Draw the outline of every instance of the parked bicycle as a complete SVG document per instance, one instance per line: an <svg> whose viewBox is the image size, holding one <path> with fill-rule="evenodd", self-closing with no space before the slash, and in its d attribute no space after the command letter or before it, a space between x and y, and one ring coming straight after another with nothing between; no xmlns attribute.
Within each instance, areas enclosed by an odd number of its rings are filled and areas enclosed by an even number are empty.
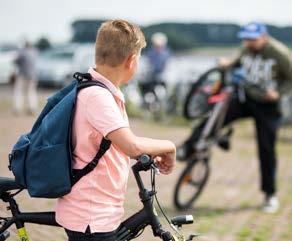
<svg viewBox="0 0 292 241"><path fill-rule="evenodd" d="M147 155L142 155L132 167L132 170L138 186L140 199L143 205L142 209L124 221L120 226L117 233L118 241L125 241L134 239L141 235L145 227L150 225L153 232L153 236L165 241L191 241L195 237L199 234L190 235L187 240L181 233L179 229L185 224L189 224L193 223L193 218L191 215L179 216L169 220L162 209L157 198L156 191L155 177L159 172L153 160ZM12 216L8 217L0 217L0 241L6 240L9 236L9 232L8 230L11 225L15 224L18 231L18 235L21 241L28 241L29 238L25 228L25 224L28 223L53 226L60 226L55 220L55 212L21 212L17 203L14 197L22 191L21 186L11 178L0 177L0 199L4 202L8 204L7 208L11 213ZM157 204L163 215L170 225L174 232L173 234L163 228L160 222L156 211L154 207L154 200L156 200ZM151 190L146 189L140 175L143 171L150 171L151 175Z"/></svg>

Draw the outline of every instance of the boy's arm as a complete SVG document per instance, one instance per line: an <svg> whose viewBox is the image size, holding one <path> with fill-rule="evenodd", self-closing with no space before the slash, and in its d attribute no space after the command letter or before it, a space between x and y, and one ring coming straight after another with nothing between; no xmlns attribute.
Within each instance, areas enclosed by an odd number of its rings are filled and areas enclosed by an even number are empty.
<svg viewBox="0 0 292 241"><path fill-rule="evenodd" d="M171 141L165 140L160 140L148 138L140 137L136 136L129 128L120 128L108 134L107 138L122 151L127 155L133 158L136 158L142 154L146 154L150 155L155 158L159 167L164 174L167 174L171 172L174 166L175 162L175 158L176 150L175 145Z"/></svg>

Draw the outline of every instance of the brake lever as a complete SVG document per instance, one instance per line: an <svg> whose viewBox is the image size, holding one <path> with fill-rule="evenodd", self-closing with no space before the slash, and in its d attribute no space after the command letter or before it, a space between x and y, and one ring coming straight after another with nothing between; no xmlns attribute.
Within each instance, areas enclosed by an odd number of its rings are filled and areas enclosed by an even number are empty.
<svg viewBox="0 0 292 241"><path fill-rule="evenodd" d="M160 175L161 174L159 169L154 162L152 165L151 163L151 168L153 169L155 174L158 175Z"/></svg>

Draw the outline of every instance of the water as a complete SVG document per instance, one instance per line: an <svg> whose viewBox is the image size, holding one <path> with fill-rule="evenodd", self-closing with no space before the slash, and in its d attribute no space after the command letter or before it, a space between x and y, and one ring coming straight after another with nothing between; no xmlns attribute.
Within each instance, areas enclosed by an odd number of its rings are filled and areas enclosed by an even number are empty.
<svg viewBox="0 0 292 241"><path fill-rule="evenodd" d="M170 59L162 76L163 80L169 85L173 85L179 82L192 82L196 81L199 76L209 69L216 66L216 56L208 56L186 55L173 55ZM146 75L149 68L146 57L142 56L140 60L139 67L135 79L138 81Z"/></svg>

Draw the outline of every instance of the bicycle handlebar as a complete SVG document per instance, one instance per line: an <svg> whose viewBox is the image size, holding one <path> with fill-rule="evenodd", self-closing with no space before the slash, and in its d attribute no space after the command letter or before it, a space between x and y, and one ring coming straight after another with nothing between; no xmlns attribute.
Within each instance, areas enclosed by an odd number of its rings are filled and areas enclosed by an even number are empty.
<svg viewBox="0 0 292 241"><path fill-rule="evenodd" d="M150 155L144 154L137 158L137 161L132 167L133 172L138 186L140 191L139 195L144 207L141 211L134 215L123 223L129 230L133 230L138 228L139 230L143 228L148 225L151 225L153 232L154 236L160 237L164 241L173 241L178 239L169 232L164 230L158 219L156 212L153 207L152 201L152 197L156 194L153 190L149 191L145 188L142 180L140 176L139 172L143 171L147 171L151 169L158 169L155 165L154 161ZM180 227L184 224L188 224L193 223L193 219L192 215L186 215L184 216L179 216L172 219L171 222L174 225ZM186 240L192 240L191 236Z"/></svg>
<svg viewBox="0 0 292 241"><path fill-rule="evenodd" d="M154 162L150 155L144 154L143 154L137 158L137 163L133 166L135 171L148 171L154 163Z"/></svg>

